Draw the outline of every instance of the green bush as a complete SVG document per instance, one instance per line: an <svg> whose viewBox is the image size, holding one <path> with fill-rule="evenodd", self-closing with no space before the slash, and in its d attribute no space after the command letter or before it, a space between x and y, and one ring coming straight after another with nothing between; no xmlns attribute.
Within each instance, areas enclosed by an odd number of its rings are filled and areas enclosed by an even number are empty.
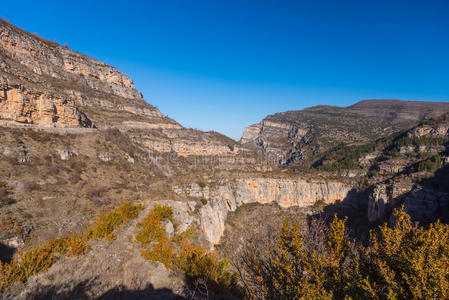
<svg viewBox="0 0 449 300"><path fill-rule="evenodd" d="M427 171L434 171L442 167L442 160L440 155L436 155L428 159L423 161L417 164L417 170L418 172Z"/></svg>
<svg viewBox="0 0 449 300"><path fill-rule="evenodd" d="M447 136L427 136L415 137L403 136L396 141L395 144L400 147L401 146L426 146L430 145L431 146L442 145L448 142L449 141L449 137Z"/></svg>

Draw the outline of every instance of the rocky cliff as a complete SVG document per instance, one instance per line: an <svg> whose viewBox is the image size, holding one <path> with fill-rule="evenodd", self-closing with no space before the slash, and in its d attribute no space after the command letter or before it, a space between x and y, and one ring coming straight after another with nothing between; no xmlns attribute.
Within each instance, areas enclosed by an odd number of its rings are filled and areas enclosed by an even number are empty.
<svg viewBox="0 0 449 300"><path fill-rule="evenodd" d="M120 124L126 121L139 121L143 123L157 124L161 127L166 125L180 127L176 122L164 116L154 107L144 101L141 94L136 90L131 79L111 66L101 62L22 30L4 21L0 21L0 118L11 124L30 124L42 126L69 127L78 127L107 126Z"/></svg>
<svg viewBox="0 0 449 300"><path fill-rule="evenodd" d="M409 129L378 140L368 144L356 146L335 147L321 156L313 165L312 170L323 176L346 177L350 173L354 174L353 180L359 181L361 189L366 188L367 194L367 218L373 222L381 222L389 219L393 209L403 206L413 219L422 223L429 223L439 218L447 220L449 208L449 191L444 182L448 179L447 171L449 164L449 118L446 114L437 118L427 120Z"/></svg>
<svg viewBox="0 0 449 300"><path fill-rule="evenodd" d="M174 190L176 194L191 198L202 199L205 203L199 209L199 223L207 241L212 245L218 243L223 234L228 213L235 210L242 205L252 203L267 204L274 203L284 208L293 207L304 207L311 206L317 203L328 204L334 203L346 199L352 187L346 184L337 181L325 180L307 179L297 176L290 177L276 176L269 178L252 175L247 175L231 180L222 180L210 183L202 187L196 183L185 186L175 186Z"/></svg>
<svg viewBox="0 0 449 300"><path fill-rule="evenodd" d="M449 111L449 103L390 100L365 100L347 107L317 106L297 111L289 111L268 116L259 123L246 127L240 142L244 145L261 149L274 161L281 165L285 165L307 159L311 159L316 155L339 143L352 144L362 144L413 126L419 121L428 118L438 116Z"/></svg>

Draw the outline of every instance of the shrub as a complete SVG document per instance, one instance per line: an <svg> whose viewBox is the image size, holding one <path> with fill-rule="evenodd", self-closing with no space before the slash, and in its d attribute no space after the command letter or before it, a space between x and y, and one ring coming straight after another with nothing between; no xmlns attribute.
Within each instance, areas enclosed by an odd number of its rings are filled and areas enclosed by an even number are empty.
<svg viewBox="0 0 449 300"><path fill-rule="evenodd" d="M7 197L12 193L13 189L13 188L9 186L9 185L5 183L0 181L0 198L4 198Z"/></svg>
<svg viewBox="0 0 449 300"><path fill-rule="evenodd" d="M156 205L152 210L150 214L151 215L160 220L160 221L169 220L172 222L174 221L173 218L173 211L171 207L170 206L166 206Z"/></svg>
<svg viewBox="0 0 449 300"><path fill-rule="evenodd" d="M142 244L143 245L148 245L152 242L154 241L158 241L162 240L165 236L165 231L160 224L160 220L156 219L157 218L149 217L147 216L143 222L138 225L142 227L137 233L136 236L136 240Z"/></svg>
<svg viewBox="0 0 449 300"><path fill-rule="evenodd" d="M136 240L145 246L149 244L154 241L159 242L165 238L165 229L160 225L161 221L168 220L173 221L173 212L171 207L167 206L156 205L150 212L138 225L141 229L137 232L136 236Z"/></svg>
<svg viewBox="0 0 449 300"><path fill-rule="evenodd" d="M17 282L25 282L31 276L48 270L56 260L56 254L62 254L77 255L86 253L88 246L84 241L79 243L79 240L72 237L69 238L49 241L44 245L36 247L22 253L19 259L16 255L11 262L6 264L0 264L0 292L3 292L7 288Z"/></svg>
<svg viewBox="0 0 449 300"><path fill-rule="evenodd" d="M417 165L417 170L418 172L427 171L434 171L442 167L442 163L441 156L439 155L435 155L429 159L422 161Z"/></svg>
<svg viewBox="0 0 449 300"><path fill-rule="evenodd" d="M421 227L416 223L412 223L409 216L402 210L395 210L395 225L392 229L385 224L379 227L377 232L373 231L367 247L348 238L345 227L345 221L335 217L328 230L321 230L321 237L325 242L324 247L316 247L316 238L307 242L297 225L284 224L275 247L264 257L246 252L244 269L239 271L248 289L249 297L271 299L447 299L449 295L449 225L442 224L438 221L427 228Z"/></svg>
<svg viewBox="0 0 449 300"><path fill-rule="evenodd" d="M141 228L136 235L136 240L146 247L141 252L142 256L149 260L162 262L166 267L180 271L185 274L189 284L193 284L199 278L206 280L210 287L217 290L229 288L235 286L237 277L231 272L228 269L229 262L227 260L218 258L216 253L207 251L203 248L192 244L193 229L189 228L185 233L178 234L171 238L167 237L164 229L161 225L161 221L168 220L173 221L173 213L171 207L158 205L154 207L144 219L143 221L138 224Z"/></svg>
<svg viewBox="0 0 449 300"><path fill-rule="evenodd" d="M207 185L205 181L199 181L198 184L200 187L201 189L202 187L202 189L206 187L206 185Z"/></svg>
<svg viewBox="0 0 449 300"><path fill-rule="evenodd" d="M403 136L394 143L398 146L415 146L430 145L432 146L443 145L449 141L449 137L447 136L423 136L417 137Z"/></svg>
<svg viewBox="0 0 449 300"><path fill-rule="evenodd" d="M53 239L47 242L48 246L56 252L66 256L76 256L85 254L89 252L90 248L89 248L87 235L83 233L79 234L77 233L73 233L67 237L59 239Z"/></svg>
<svg viewBox="0 0 449 300"><path fill-rule="evenodd" d="M0 231L8 231L16 233L14 234L19 234L23 232L23 230L22 223L15 218L9 216L2 218L2 219L0 223Z"/></svg>
<svg viewBox="0 0 449 300"><path fill-rule="evenodd" d="M133 205L132 206L130 202L126 202L117 208L107 213L100 214L93 226L89 228L88 232L89 238L99 239L104 238L110 239L114 239L114 230L120 225L124 223L128 223L131 219L135 219L138 215L139 211L143 210L143 205Z"/></svg>
<svg viewBox="0 0 449 300"><path fill-rule="evenodd" d="M74 233L66 237L58 239L51 239L44 244L20 253L14 256L11 262L3 264L0 261L0 293L12 285L17 282L25 282L31 276L46 271L56 260L58 255L75 256L86 254L90 250L88 242L93 238L109 238L113 237L113 231L119 225L137 217L140 210L144 207L140 205L131 205L130 202L126 202L109 213L100 215L94 226L81 233ZM12 220L7 220L8 224L14 224Z"/></svg>
<svg viewBox="0 0 449 300"><path fill-rule="evenodd" d="M447 299L449 295L449 226L442 224L438 221L427 228L421 227L416 223L411 222L410 216L406 214L402 209L394 213L396 223L394 228L390 228L385 224L381 226L378 233L372 234L370 247L362 252L360 263L360 277L365 278L361 287L368 297L399 299Z"/></svg>
<svg viewBox="0 0 449 300"><path fill-rule="evenodd" d="M175 264L178 269L184 272L189 283L191 284L196 280L200 278L207 280L210 286L216 289L233 287L236 283L237 279L236 275L232 273L228 270L229 262L227 259L218 259L216 252L208 252L202 247L193 245L188 242L182 243L178 254L175 258Z"/></svg>
<svg viewBox="0 0 449 300"><path fill-rule="evenodd" d="M164 264L168 268L173 268L174 259L175 255L175 251L168 239L162 239L155 245L149 249L142 249L141 253L144 258L153 261L158 261Z"/></svg>
<svg viewBox="0 0 449 300"><path fill-rule="evenodd" d="M320 199L316 201L313 205L314 208L318 208L322 207L326 204L324 199Z"/></svg>
<svg viewBox="0 0 449 300"><path fill-rule="evenodd" d="M341 169L352 169L361 168L357 161L360 156L365 153L369 153L374 151L380 142L373 142L363 145L347 145L343 144L339 145L324 153L319 161L315 163L313 167L323 171L332 172L337 171ZM323 163L325 161L329 161L331 162Z"/></svg>
<svg viewBox="0 0 449 300"><path fill-rule="evenodd" d="M203 205L206 205L208 202L208 200L204 197L203 196L200 200Z"/></svg>

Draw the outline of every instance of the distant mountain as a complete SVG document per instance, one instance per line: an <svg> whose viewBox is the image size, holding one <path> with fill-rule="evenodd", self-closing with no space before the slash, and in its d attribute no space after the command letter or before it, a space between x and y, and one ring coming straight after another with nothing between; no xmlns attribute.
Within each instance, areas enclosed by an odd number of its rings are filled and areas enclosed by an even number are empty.
<svg viewBox="0 0 449 300"><path fill-rule="evenodd" d="M438 116L449 111L449 103L437 102L388 100L364 100L347 107L325 106L321 105L297 111L290 111L269 115L259 123L246 127L240 141L244 145L262 150L274 160L283 165L310 157L340 143L351 144L358 144L365 143L415 125L420 120Z"/></svg>

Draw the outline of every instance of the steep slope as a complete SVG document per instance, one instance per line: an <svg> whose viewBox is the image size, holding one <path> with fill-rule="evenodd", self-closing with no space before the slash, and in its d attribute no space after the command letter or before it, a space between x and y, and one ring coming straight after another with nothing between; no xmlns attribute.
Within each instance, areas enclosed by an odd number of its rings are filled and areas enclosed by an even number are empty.
<svg viewBox="0 0 449 300"><path fill-rule="evenodd" d="M153 106L144 101L141 94L135 89L132 80L112 67L106 64L24 31L0 19L0 118L11 124L31 124L43 126L68 127L102 127L120 124L155 124L159 127L181 127L176 122L164 116Z"/></svg>
<svg viewBox="0 0 449 300"><path fill-rule="evenodd" d="M271 170L270 166L256 160L254 155L229 138L218 133L184 128L176 122L160 113L158 109L144 101L131 80L113 67L22 30L4 21L0 21L0 190L0 242L22 248L26 239L38 243L55 236L61 236L79 228L85 220L106 206L115 206L125 199L159 199L164 197L179 199L170 187L170 183L181 179L187 182L196 182L200 176L226 173ZM20 230L4 225L11 223L20 224Z"/></svg>
<svg viewBox="0 0 449 300"><path fill-rule="evenodd" d="M369 220L374 222L383 221L389 218L393 208L397 208L403 205L414 220L424 223L433 222L438 218L444 221L449 221L449 191L445 183L448 178L449 154L449 115L444 115L436 118L426 120L411 128L367 144L347 146L340 145L332 148L321 155L307 172L313 173L317 176L331 177L335 178L344 177L359 181L359 191L364 192L367 203L366 214Z"/></svg>
<svg viewBox="0 0 449 300"><path fill-rule="evenodd" d="M260 122L246 128L240 141L244 145L263 150L274 161L282 165L287 165L294 161L304 160L340 143L351 144L358 144L365 143L415 125L419 121L426 118L438 116L449 111L449 103L390 100L365 100L348 107L317 106L297 111L289 111L268 116Z"/></svg>

